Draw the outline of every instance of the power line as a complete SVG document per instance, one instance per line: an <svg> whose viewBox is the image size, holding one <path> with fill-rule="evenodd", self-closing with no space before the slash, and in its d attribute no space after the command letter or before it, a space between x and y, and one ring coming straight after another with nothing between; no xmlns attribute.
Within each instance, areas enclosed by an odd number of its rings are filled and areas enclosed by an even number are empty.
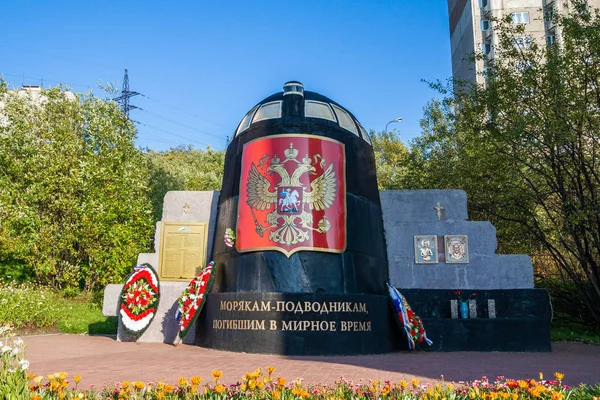
<svg viewBox="0 0 600 400"><path fill-rule="evenodd" d="M167 134L178 138L183 139L189 142L194 143L205 146L211 146L208 144L203 142L199 142L197 141L181 135L176 134L172 132L143 123L138 121L132 121L138 124Z"/></svg>
<svg viewBox="0 0 600 400"><path fill-rule="evenodd" d="M149 97L143 94L140 95L150 100L173 109L181 112L188 115L202 120L208 122L226 129L230 130L230 127L228 127L219 123L205 118L198 115L179 108L158 100Z"/></svg>
<svg viewBox="0 0 600 400"><path fill-rule="evenodd" d="M220 135L213 134L200 129L195 128L188 125L183 124L179 122L168 118L147 110L137 107L142 111L144 111L158 118L162 119L166 121L180 126L200 133L214 137L220 139L224 139L224 137Z"/></svg>

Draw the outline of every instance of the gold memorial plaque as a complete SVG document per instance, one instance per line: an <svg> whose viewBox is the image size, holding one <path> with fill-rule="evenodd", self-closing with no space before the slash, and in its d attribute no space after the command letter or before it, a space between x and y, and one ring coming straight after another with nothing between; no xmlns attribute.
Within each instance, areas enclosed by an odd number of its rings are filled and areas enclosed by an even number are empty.
<svg viewBox="0 0 600 400"><path fill-rule="evenodd" d="M159 279L167 281L189 281L203 269L207 262L207 243L208 223L164 222L161 224L160 254L159 265Z"/></svg>

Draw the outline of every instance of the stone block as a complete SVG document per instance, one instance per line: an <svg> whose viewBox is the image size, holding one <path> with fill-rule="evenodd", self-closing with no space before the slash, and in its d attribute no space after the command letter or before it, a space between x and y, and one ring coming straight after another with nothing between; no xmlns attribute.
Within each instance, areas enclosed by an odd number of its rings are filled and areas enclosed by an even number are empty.
<svg viewBox="0 0 600 400"><path fill-rule="evenodd" d="M402 221L423 222L434 222L439 220L446 221L465 221L468 219L467 206L467 196L465 191L461 190L439 190L406 190L380 191L380 199L384 218L384 222L388 221L394 223ZM440 219L438 219L436 207L438 203L442 208L440 211Z"/></svg>
<svg viewBox="0 0 600 400"><path fill-rule="evenodd" d="M157 269L158 267L158 253L140 253L139 255L138 253L137 265L140 265L146 263L150 264L153 268Z"/></svg>
<svg viewBox="0 0 600 400"><path fill-rule="evenodd" d="M123 285L119 284L110 284L105 287L103 296L103 300L102 311L104 316L117 316L118 305L118 301L121 290Z"/></svg>
<svg viewBox="0 0 600 400"><path fill-rule="evenodd" d="M220 191L170 191L165 194L163 208L162 221L169 222L208 222L208 243L207 258L210 260L212 256L212 250L216 224L218 200L220 195ZM155 245L157 251L160 247L160 227L157 226Z"/></svg>

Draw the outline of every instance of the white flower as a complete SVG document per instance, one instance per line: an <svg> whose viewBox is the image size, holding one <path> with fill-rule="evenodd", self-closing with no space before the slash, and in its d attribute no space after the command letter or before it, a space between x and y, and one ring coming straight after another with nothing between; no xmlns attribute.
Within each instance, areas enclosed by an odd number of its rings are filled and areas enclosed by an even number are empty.
<svg viewBox="0 0 600 400"><path fill-rule="evenodd" d="M16 347L12 349L11 354L14 356L18 355L20 351L21 350L17 347Z"/></svg>
<svg viewBox="0 0 600 400"><path fill-rule="evenodd" d="M2 354L3 354L7 352L9 352L13 350L10 346L6 345L5 345L0 349L1 353Z"/></svg>
<svg viewBox="0 0 600 400"><path fill-rule="evenodd" d="M20 338L16 338L14 341L14 342L17 346L21 346L24 343L22 339Z"/></svg>
<svg viewBox="0 0 600 400"><path fill-rule="evenodd" d="M19 363L21 366L21 370L24 371L28 369L30 364L29 363L27 360L20 360Z"/></svg>
<svg viewBox="0 0 600 400"><path fill-rule="evenodd" d="M10 126L10 124L11 124L7 115L0 114L0 128L5 128Z"/></svg>

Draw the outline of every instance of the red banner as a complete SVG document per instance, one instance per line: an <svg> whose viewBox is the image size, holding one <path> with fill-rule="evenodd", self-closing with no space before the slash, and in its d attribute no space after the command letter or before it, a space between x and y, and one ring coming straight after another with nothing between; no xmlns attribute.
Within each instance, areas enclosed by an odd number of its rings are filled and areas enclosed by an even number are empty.
<svg viewBox="0 0 600 400"><path fill-rule="evenodd" d="M346 246L346 207L345 164L344 145L336 140L318 136L297 134L284 134L258 139L245 144L242 157L238 211L236 249L240 252L271 250L282 251L288 258L295 252L303 250L342 253Z"/></svg>

